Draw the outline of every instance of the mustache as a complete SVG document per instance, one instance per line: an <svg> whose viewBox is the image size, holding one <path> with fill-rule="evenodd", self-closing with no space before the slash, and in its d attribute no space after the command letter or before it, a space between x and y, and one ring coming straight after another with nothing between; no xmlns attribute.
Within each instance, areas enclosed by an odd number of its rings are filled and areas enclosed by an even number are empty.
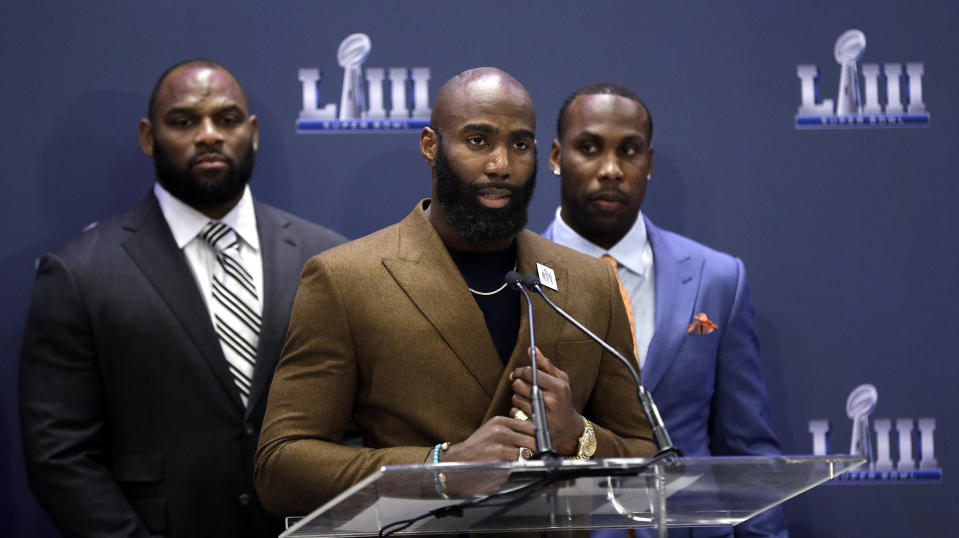
<svg viewBox="0 0 959 538"><path fill-rule="evenodd" d="M616 198L622 199L624 201L629 200L627 195L618 185L612 184L604 184L599 188L588 193L587 195L587 199L592 199L602 197L608 197L611 195Z"/></svg>
<svg viewBox="0 0 959 538"><path fill-rule="evenodd" d="M235 162L221 150L214 148L210 148L197 151L190 159L187 166L191 167L196 164L197 160L202 157L209 155L216 155L232 166Z"/></svg>
<svg viewBox="0 0 959 538"><path fill-rule="evenodd" d="M507 182L494 181L496 182L470 183L462 186L474 194L482 190L489 189L500 189L509 191L511 194L515 194L521 191L523 186Z"/></svg>

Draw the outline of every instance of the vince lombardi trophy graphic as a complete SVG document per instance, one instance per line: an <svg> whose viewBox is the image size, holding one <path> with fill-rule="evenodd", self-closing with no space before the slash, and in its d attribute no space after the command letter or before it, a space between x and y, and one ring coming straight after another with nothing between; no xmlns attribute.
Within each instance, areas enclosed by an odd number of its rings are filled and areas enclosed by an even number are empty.
<svg viewBox="0 0 959 538"><path fill-rule="evenodd" d="M863 384L853 389L847 398L846 407L847 416L853 420L853 424L850 449L850 454L864 457L870 465L874 464L873 450L869 424L869 416L873 411L878 400L878 391L872 384Z"/></svg>
<svg viewBox="0 0 959 538"><path fill-rule="evenodd" d="M371 49L371 41L367 35L360 33L355 33L344 39L338 48L337 57L339 65L344 68L344 77L338 119L359 119L367 109L360 66L367 58Z"/></svg>
<svg viewBox="0 0 959 538"><path fill-rule="evenodd" d="M862 104L863 104L858 77L857 61L862 55L866 46L866 39L864 33L854 28L843 33L837 40L834 50L834 57L841 67L841 72L836 111L836 116L861 115L863 111Z"/></svg>

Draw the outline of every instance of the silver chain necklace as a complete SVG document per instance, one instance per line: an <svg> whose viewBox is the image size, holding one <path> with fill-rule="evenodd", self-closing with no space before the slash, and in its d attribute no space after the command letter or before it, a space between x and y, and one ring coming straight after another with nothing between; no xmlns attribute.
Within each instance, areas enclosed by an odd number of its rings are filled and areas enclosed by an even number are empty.
<svg viewBox="0 0 959 538"><path fill-rule="evenodd" d="M500 287L492 291L488 292L484 292L475 290L469 287L468 288L471 293L478 295L485 296L489 296L497 294L503 290L507 287L507 283L505 281ZM517 271L516 270L518 266L514 261L513 271Z"/></svg>

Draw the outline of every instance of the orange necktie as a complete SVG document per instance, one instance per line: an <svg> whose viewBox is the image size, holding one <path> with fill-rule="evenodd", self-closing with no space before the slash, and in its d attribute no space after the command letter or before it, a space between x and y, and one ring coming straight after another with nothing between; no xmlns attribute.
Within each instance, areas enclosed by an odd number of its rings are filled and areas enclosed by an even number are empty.
<svg viewBox="0 0 959 538"><path fill-rule="evenodd" d="M635 326L634 312L631 303L630 297L618 274L618 262L613 258L608 255L603 255L600 259L604 260L613 267L622 297L630 326L634 348L634 356L636 359L638 364L639 357L638 352L638 346L636 342Z"/></svg>

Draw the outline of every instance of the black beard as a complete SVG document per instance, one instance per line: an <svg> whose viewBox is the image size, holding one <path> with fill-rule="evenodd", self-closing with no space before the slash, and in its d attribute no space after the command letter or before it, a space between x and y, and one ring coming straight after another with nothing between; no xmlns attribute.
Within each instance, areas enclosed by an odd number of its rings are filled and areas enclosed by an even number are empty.
<svg viewBox="0 0 959 538"><path fill-rule="evenodd" d="M527 211L534 190L537 171L534 149L534 167L527 181L522 186L507 182L487 182L476 184L463 180L452 171L440 139L436 157L437 197L446 214L446 219L458 235L477 245L484 245L516 236L527 224ZM483 205L478 201L478 191L486 188L507 189L510 193L510 199L506 206L499 208L490 208Z"/></svg>
<svg viewBox="0 0 959 538"><path fill-rule="evenodd" d="M255 156L252 140L239 164L218 150L214 149L199 152L191 158L184 169L178 169L172 163L164 147L154 137L154 164L157 180L161 186L182 202L200 211L221 206L238 198L249 181L254 166ZM226 172L196 173L192 171L198 157L211 153L219 155L225 160L227 167Z"/></svg>
<svg viewBox="0 0 959 538"><path fill-rule="evenodd" d="M563 210L563 216L567 223L579 234L596 244L601 245L607 244L614 245L628 233L638 217L638 212L625 212L614 221L610 222L598 218L581 202L577 193L567 192L565 188L569 183L564 178L561 189L561 198ZM587 196L591 196L604 191L611 192L619 192L625 197L618 185L606 183L600 189L588 192Z"/></svg>

